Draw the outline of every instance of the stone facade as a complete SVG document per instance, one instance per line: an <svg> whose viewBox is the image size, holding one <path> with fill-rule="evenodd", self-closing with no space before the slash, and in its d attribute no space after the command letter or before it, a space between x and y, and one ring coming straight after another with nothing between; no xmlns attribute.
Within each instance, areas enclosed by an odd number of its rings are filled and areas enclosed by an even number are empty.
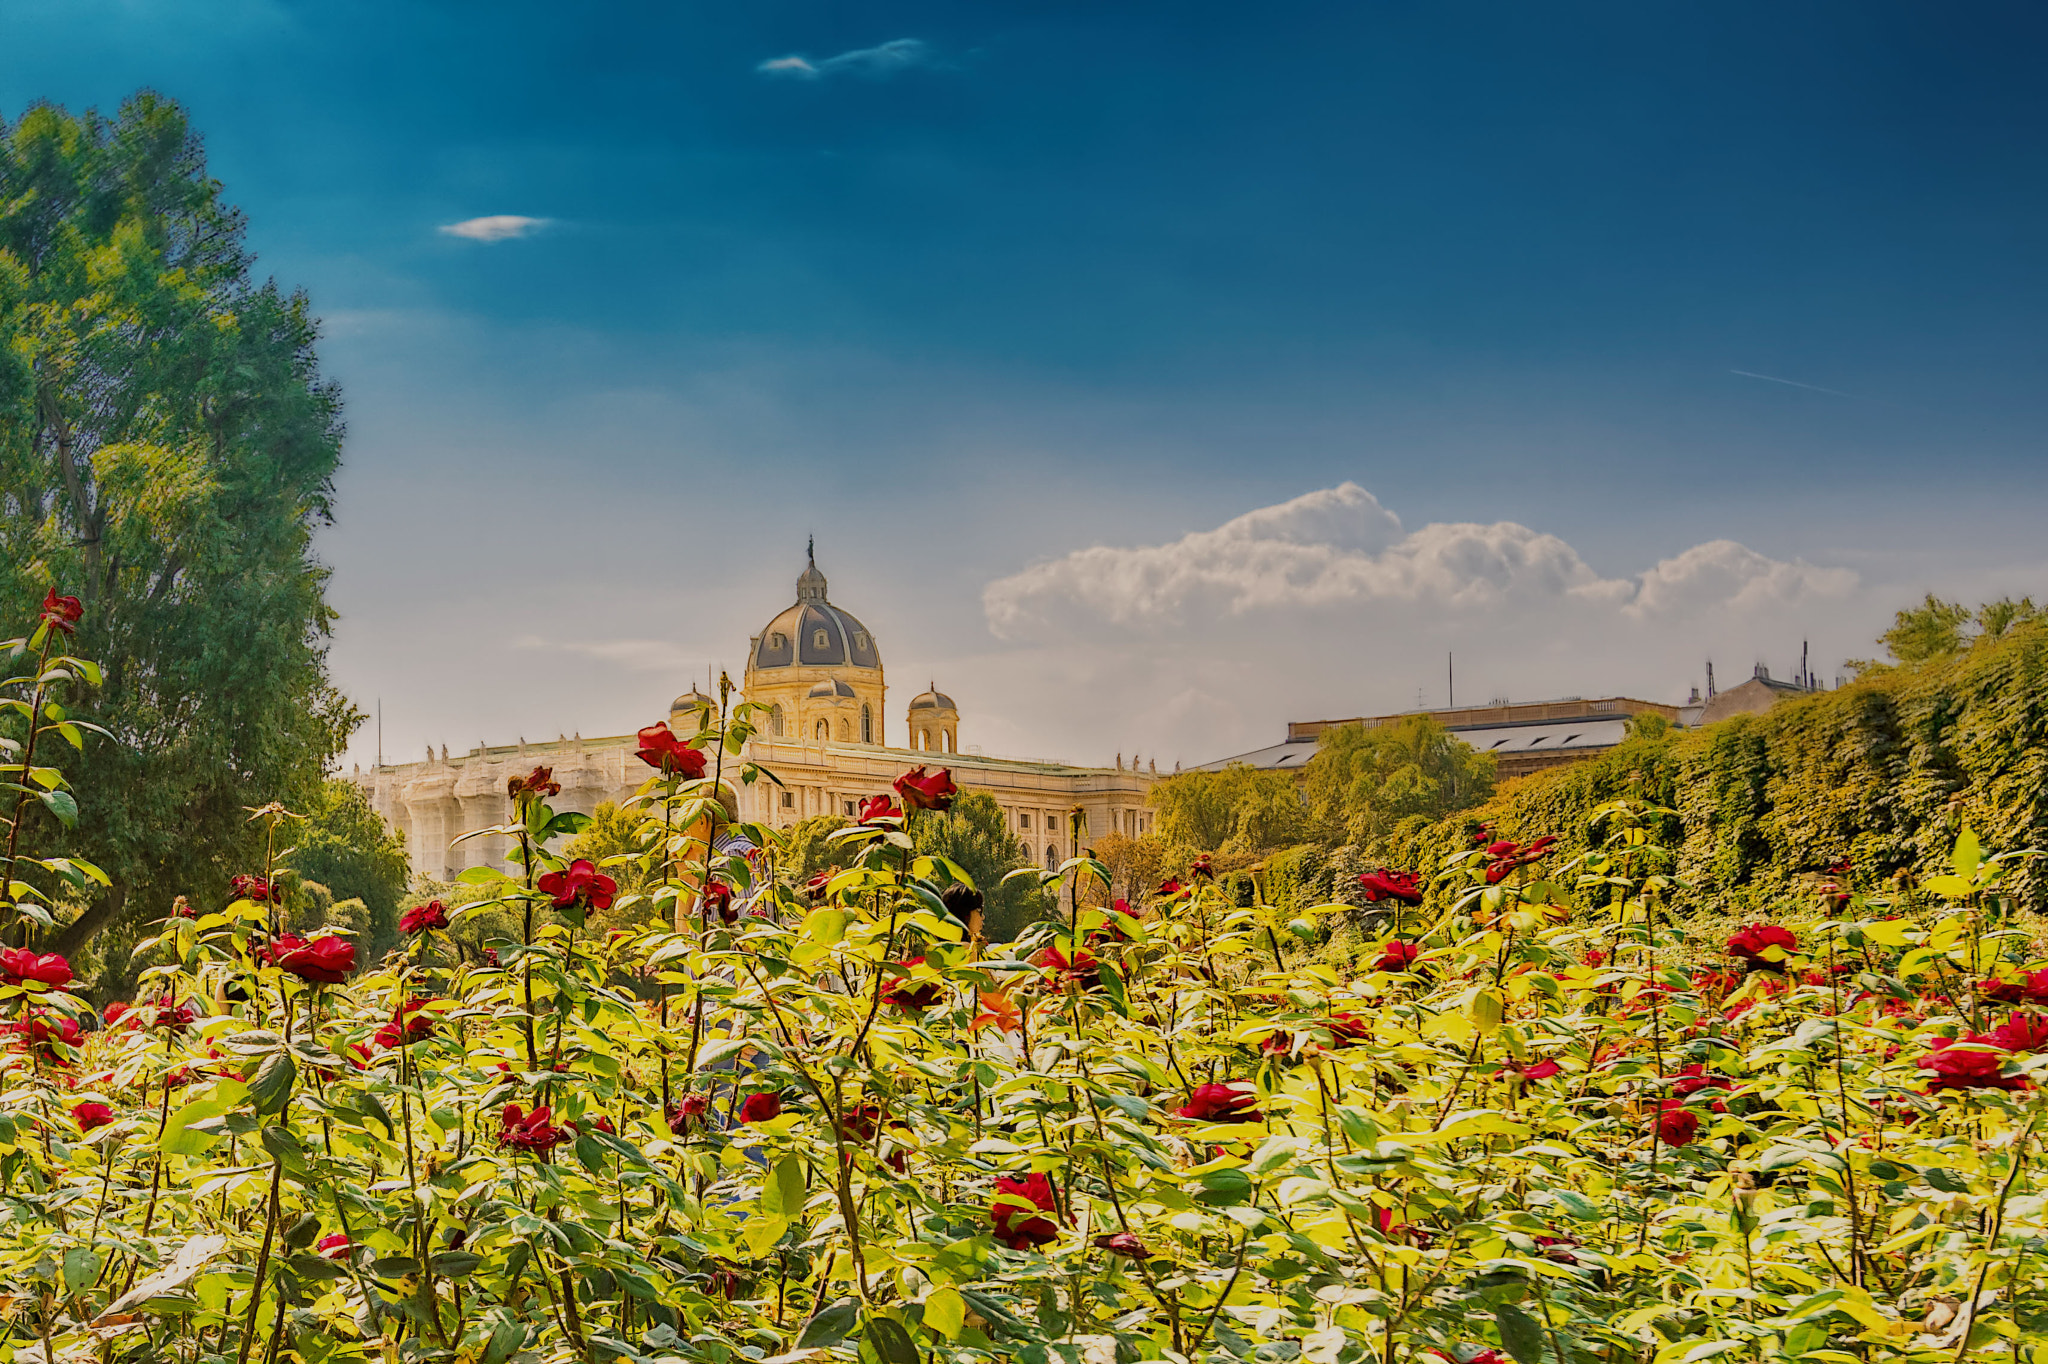
<svg viewBox="0 0 2048 1364"><path fill-rule="evenodd" d="M1001 804L1010 828L1038 862L1052 867L1079 850L1068 834L1068 814L1079 809L1089 838L1115 830L1133 836L1152 832L1153 813L1146 804L1155 775L1122 766L1094 768L957 753L959 712L952 699L932 688L906 707L903 730L913 747L886 746L882 710L886 690L878 643L862 623L826 600L826 581L813 562L798 583L798 600L752 638L741 698L772 707L741 757L773 772L783 785L762 781L748 788L733 781L743 820L783 828L815 815L851 816L862 799L885 792L907 768L940 758L963 790L987 792ZM376 810L404 834L415 873L445 881L471 866L506 866L508 839L494 835L459 841L464 834L508 820L507 778L547 765L563 789L554 807L591 813L600 802L628 799L652 773L637 757L631 735L586 740L579 735L545 743L480 746L452 758L445 746L420 762L378 765L355 772ZM695 689L676 698L669 717L677 735L687 738L698 730L697 711L716 702Z"/></svg>

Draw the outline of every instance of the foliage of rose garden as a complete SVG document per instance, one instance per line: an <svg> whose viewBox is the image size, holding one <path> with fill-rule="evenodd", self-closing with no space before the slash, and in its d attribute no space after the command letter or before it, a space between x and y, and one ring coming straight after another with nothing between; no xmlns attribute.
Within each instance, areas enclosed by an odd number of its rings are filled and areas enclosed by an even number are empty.
<svg viewBox="0 0 2048 1364"><path fill-rule="evenodd" d="M277 806L253 812L272 849L223 903L176 902L138 950L142 989L95 1016L65 960L33 945L93 866L37 852L37 836L77 817L59 757L91 743L92 665L64 653L77 606L53 592L33 635L10 645L6 891L19 935L0 958L8 1043L0 1101L0 1346L18 1360L870 1361L1306 1359L1315 1363L2029 1359L2048 1313L2036 1078L2048 1064L2048 967L1999 885L2026 853L1990 856L1969 833L1913 901L1861 895L1844 865L1799 918L1699 943L1667 914L1678 885L1648 829L1665 811L1612 801L1565 847L1486 832L1440 865L1369 873L1370 911L1335 904L1279 925L1194 871L1137 904L1102 903L1103 868L1082 858L1051 874L1062 910L1011 945L974 941L954 867L914 852L904 827L951 799L945 773L914 772L840 834L842 870L799 883L765 828L755 858L713 858L699 835L719 782L774 780L741 761L750 708L706 716L704 733L643 732L644 903L622 905L610 870L553 853L583 818L551 810L545 770L514 785L518 873L471 872L490 900L409 910L403 951L369 962L341 934L280 932L272 880L294 822ZM517 926L481 965L453 952L450 931L486 907ZM1339 915L1373 935L1357 963L1317 952ZM644 929L585 932L589 913L638 909Z"/></svg>

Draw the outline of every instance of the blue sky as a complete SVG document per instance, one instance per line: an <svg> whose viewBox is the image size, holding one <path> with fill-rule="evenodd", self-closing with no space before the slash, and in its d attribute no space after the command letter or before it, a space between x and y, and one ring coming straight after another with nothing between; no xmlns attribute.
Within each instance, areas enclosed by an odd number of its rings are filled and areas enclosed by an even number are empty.
<svg viewBox="0 0 2048 1364"><path fill-rule="evenodd" d="M268 272L313 294L352 428L337 525L321 538L341 611L335 673L365 703L383 698L387 751L634 728L710 662L739 668L747 635L784 603L810 532L839 599L878 631L899 705L932 674L963 703L967 743L1090 761L1132 748L1196 762L1268 740L1288 717L1441 703L1441 653L1455 648L1473 694L1683 694L1712 654L1725 677L1765 660L1786 673L1807 637L1829 672L1917 593L2048 592L2042 551L2048 96L2035 68L2048 18L2031 5L1187 4L609 6L11 1L0 21L0 118L37 99L107 106L146 84L187 105ZM495 241L441 229L498 215L541 221Z"/></svg>

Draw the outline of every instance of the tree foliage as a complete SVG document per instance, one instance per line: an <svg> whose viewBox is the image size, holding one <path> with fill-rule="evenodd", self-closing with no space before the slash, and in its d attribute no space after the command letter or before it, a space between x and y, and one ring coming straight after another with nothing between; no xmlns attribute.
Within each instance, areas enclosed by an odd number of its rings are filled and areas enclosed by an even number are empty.
<svg viewBox="0 0 2048 1364"><path fill-rule="evenodd" d="M1149 800L1158 813L1155 830L1167 843L1189 849L1254 852L1298 843L1308 828L1308 817L1292 774L1236 764L1220 770L1183 772L1156 783Z"/></svg>
<svg viewBox="0 0 2048 1364"><path fill-rule="evenodd" d="M1013 870L1036 864L1030 851L1010 828L1007 817L995 798L984 792L964 792L955 799L948 813L924 812L911 819L910 831L916 852L944 856L961 867L984 895L984 933L993 941L1007 941L1043 914L1050 901L1022 879L1004 885L1003 878Z"/></svg>
<svg viewBox="0 0 2048 1364"><path fill-rule="evenodd" d="M113 738L88 745L78 775L98 793L74 835L48 830L57 844L90 847L112 879L48 945L67 950L126 912L159 916L177 892L218 892L252 847L246 808L276 799L298 809L318 801L323 770L359 717L327 680L325 573L309 552L312 529L327 520L341 434L338 393L318 375L308 300L253 279L242 219L207 175L200 143L176 105L145 93L110 118L37 105L0 131L0 612L18 619L54 584L85 602L76 646L105 663L105 686L85 704L106 719Z"/></svg>
<svg viewBox="0 0 2048 1364"><path fill-rule="evenodd" d="M1386 835L1403 821L1418 817L1431 820L1479 804L1492 794L1496 773L1495 757L1477 752L1431 716L1413 715L1374 727L1356 722L1324 730L1306 772L1306 795L1311 816L1333 841L1367 842Z"/></svg>
<svg viewBox="0 0 2048 1364"><path fill-rule="evenodd" d="M323 782L305 823L300 825L286 862L303 877L326 887L335 901L361 900L367 919L366 947L379 954L396 943L398 910L411 876L403 838L371 806L365 791L354 781L331 778Z"/></svg>

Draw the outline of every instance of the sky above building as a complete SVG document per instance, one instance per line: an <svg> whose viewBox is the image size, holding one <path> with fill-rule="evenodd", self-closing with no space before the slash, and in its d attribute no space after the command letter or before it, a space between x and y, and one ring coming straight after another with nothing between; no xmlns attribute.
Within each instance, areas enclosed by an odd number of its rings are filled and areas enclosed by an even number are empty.
<svg viewBox="0 0 2048 1364"><path fill-rule="evenodd" d="M1458 701L1618 693L1680 701L1712 658L1722 681L1796 668L1803 641L1828 679L1920 594L2045 596L2048 86L2037 77L2048 13L2028 4L957 4L574 5L13 0L0 15L0 119L38 100L107 108L146 85L186 105L267 274L311 294L350 422L336 521L317 541L333 576L335 678L368 710L382 704L385 755L637 728L711 668L741 674L747 637L790 600L811 534L836 600L874 628L893 682L887 736L928 679L959 700L964 743L1003 755L1200 762L1277 740L1285 720L1445 704L1454 653Z"/></svg>

